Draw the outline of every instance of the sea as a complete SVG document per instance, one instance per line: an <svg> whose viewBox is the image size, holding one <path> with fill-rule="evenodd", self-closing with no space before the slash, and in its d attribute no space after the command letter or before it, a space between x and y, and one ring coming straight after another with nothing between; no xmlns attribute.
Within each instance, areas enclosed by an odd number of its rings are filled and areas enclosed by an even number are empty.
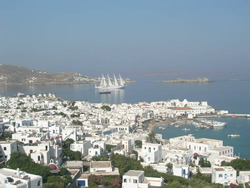
<svg viewBox="0 0 250 188"><path fill-rule="evenodd" d="M37 94L52 93L63 99L78 101L76 100L87 101L94 103L101 103L116 104L127 103L134 104L140 102L165 101L172 99L177 99L182 100L186 99L189 101L207 101L209 105L210 105L217 110L226 110L230 113L241 114L250 114L250 75L231 75L215 76L210 79L214 82L206 83L163 83L158 81L177 78L173 76L150 76L141 75L129 77L136 81L133 83L127 83L125 89L118 89L111 92L111 94L100 94L95 88L94 84L57 85L51 85L9 86L0 86L0 96L16 96L18 92L26 94ZM162 134L163 138L167 139L178 136L192 134L197 138L207 138L223 140L225 146L233 146L236 155L241 157L250 159L250 118L215 118L216 121L227 122L226 126L219 129L198 129L189 121L185 122L181 122L179 127L168 125L159 125L167 127L164 129L159 129L159 127L155 127L155 132ZM238 134L241 136L237 138L232 138L228 137L228 134ZM183 131L184 128L190 129L190 131Z"/></svg>

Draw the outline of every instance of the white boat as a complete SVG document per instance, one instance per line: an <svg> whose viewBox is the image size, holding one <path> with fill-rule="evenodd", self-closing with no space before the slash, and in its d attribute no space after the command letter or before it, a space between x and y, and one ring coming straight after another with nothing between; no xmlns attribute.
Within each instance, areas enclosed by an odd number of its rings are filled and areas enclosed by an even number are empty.
<svg viewBox="0 0 250 188"><path fill-rule="evenodd" d="M238 134L229 134L228 137L240 137L240 135Z"/></svg>
<svg viewBox="0 0 250 188"><path fill-rule="evenodd" d="M185 131L190 131L190 129L184 128L184 129L181 130Z"/></svg>
<svg viewBox="0 0 250 188"><path fill-rule="evenodd" d="M221 127L226 125L226 123L225 122L213 121L212 126L215 127Z"/></svg>
<svg viewBox="0 0 250 188"><path fill-rule="evenodd" d="M125 83L123 79L122 79L120 75L119 76L119 84L118 82L115 75L114 74L113 82L109 76L108 74L106 79L102 74L102 77L99 85L95 85L95 88L98 89L123 89L125 87Z"/></svg>

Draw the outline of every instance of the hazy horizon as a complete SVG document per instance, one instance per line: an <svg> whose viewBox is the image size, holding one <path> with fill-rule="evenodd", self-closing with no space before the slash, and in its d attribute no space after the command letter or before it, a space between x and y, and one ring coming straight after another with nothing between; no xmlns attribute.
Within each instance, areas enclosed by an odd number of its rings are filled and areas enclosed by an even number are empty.
<svg viewBox="0 0 250 188"><path fill-rule="evenodd" d="M136 1L82 1L78 0L72 1L33 1L29 0L23 1L0 1L0 64L15 65L51 72L77 72L87 75L99 75L103 73L162 73L167 72L214 73L232 73L236 74L249 73L250 63L250 26L249 22L250 16L250 4L249 0L235 1L231 0L211 1L167 1L163 0L155 1L142 0Z"/></svg>

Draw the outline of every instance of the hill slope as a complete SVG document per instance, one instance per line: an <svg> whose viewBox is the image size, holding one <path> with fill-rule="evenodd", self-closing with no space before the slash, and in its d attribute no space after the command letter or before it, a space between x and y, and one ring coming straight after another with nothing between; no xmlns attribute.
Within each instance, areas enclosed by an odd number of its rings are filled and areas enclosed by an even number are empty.
<svg viewBox="0 0 250 188"><path fill-rule="evenodd" d="M82 76L81 74L77 73L72 73L68 72L64 73L55 73L40 71L19 66L4 65L0 65L0 83L1 85L20 84L64 84L85 83L94 83L98 81L98 80L94 78L90 78L86 76Z"/></svg>

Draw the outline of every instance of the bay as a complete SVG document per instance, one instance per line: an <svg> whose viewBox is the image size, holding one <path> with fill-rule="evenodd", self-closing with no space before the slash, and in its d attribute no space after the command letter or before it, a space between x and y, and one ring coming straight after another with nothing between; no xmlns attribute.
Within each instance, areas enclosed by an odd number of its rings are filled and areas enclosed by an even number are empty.
<svg viewBox="0 0 250 188"><path fill-rule="evenodd" d="M15 96L19 92L27 94L54 93L58 97L68 100L85 100L94 103L108 103L112 104L145 102L160 101L164 101L172 99L176 99L192 101L208 101L208 104L218 110L227 110L231 113L246 114L250 114L250 102L249 98L250 90L250 83L249 79L231 80L227 78L215 78L213 83L161 83L155 81L165 79L162 77L142 77L139 76L134 78L136 82L127 84L125 89L115 90L110 93L112 94L101 94L95 89L94 84L68 85L53 85L11 86L0 86L0 96ZM156 126L155 131L162 134L164 138L169 139L167 138L189 134L194 134L195 137L199 138L204 137L208 138L221 139L224 141L224 145L234 146L236 154L244 158L250 158L250 120L246 118L239 118L235 119L228 118L217 120L227 122L227 126L221 130L208 129L196 131L192 125L188 124L178 128L174 127L170 127L165 130L159 130ZM229 134L235 134L235 132L241 136L233 139L226 136ZM181 130L186 127L190 127L190 132L185 132Z"/></svg>

